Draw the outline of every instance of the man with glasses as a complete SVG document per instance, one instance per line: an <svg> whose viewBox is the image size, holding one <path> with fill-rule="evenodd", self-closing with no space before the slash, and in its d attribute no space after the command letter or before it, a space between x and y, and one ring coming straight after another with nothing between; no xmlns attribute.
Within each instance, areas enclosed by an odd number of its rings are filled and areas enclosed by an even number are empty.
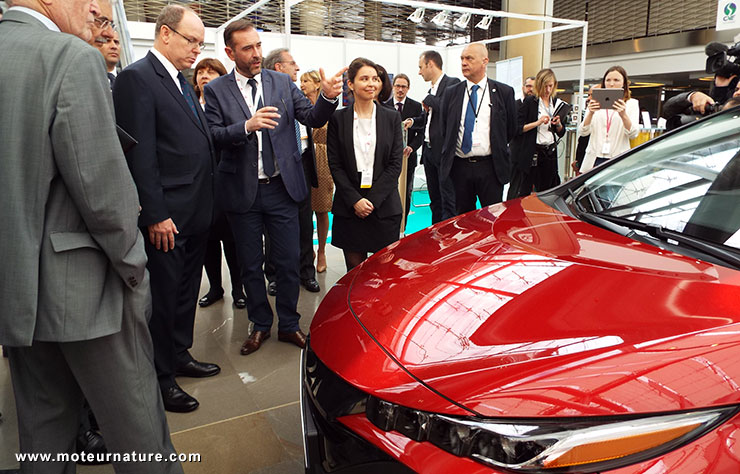
<svg viewBox="0 0 740 474"><path fill-rule="evenodd" d="M154 46L147 56L123 70L116 79L113 94L118 124L139 142L125 154L137 187L142 208L138 223L145 238L149 270L151 274L153 314L149 325L154 343L154 358L165 407L168 411L187 412L197 409L199 403L176 383L175 376L208 377L221 372L216 364L198 362L189 353L193 340L193 327L207 239L212 217L213 195L214 150L205 116L190 85L180 71L191 68L202 49L205 31L203 23L191 9L178 5L165 6L156 21Z"/></svg>
<svg viewBox="0 0 740 474"><path fill-rule="evenodd" d="M299 150L302 156L302 163L308 189L308 196L299 203L300 281L306 290L314 293L320 291L320 286L316 278L316 270L314 265L313 236L313 225L311 201L311 187L318 187L312 130L295 121L297 140L300 135ZM272 51L264 58L263 68L287 74L295 84L298 79L297 73L301 70L287 48L279 48ZM274 297L277 293L276 268L269 235L265 235L265 275L268 280L268 294Z"/></svg>
<svg viewBox="0 0 740 474"><path fill-rule="evenodd" d="M401 115L404 126L408 131L406 145L403 152L404 159L408 160L407 166L405 206L405 219L407 220L410 208L414 176L414 171L417 164L417 150L422 144L424 137L423 122L423 112L421 104L407 96L410 86L410 80L408 76L402 73L394 76L393 83L393 95L384 105L398 110ZM411 127L416 121L419 125L416 127Z"/></svg>

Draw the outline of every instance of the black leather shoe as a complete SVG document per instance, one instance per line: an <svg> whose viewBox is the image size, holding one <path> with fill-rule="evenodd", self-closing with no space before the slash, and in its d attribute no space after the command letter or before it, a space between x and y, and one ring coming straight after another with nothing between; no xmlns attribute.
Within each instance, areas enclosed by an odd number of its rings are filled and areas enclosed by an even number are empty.
<svg viewBox="0 0 740 474"><path fill-rule="evenodd" d="M177 385L175 385L162 391L162 396L165 410L173 412L178 412L183 413L193 411L199 407L199 402L193 397L188 394Z"/></svg>
<svg viewBox="0 0 740 474"><path fill-rule="evenodd" d="M302 281L302 286L303 284L304 288L310 292L318 292L320 291L320 287L318 282L315 278L311 278Z"/></svg>
<svg viewBox="0 0 740 474"><path fill-rule="evenodd" d="M107 450L103 437L98 432L91 429L77 435L76 450L77 454L83 454L77 463L84 465L97 465L108 464L108 462L104 460Z"/></svg>
<svg viewBox="0 0 740 474"><path fill-rule="evenodd" d="M238 309L244 309L246 306L246 296L242 295L237 295L237 296L233 298L234 302L234 306Z"/></svg>
<svg viewBox="0 0 740 474"><path fill-rule="evenodd" d="M276 296L277 292L277 286L275 281L273 281L268 283L267 291L268 295L272 296Z"/></svg>
<svg viewBox="0 0 740 474"><path fill-rule="evenodd" d="M199 300L198 303L200 307L206 307L211 305L223 298L223 293L220 295L213 294L209 292Z"/></svg>
<svg viewBox="0 0 740 474"><path fill-rule="evenodd" d="M176 376L192 377L199 378L214 376L218 374L221 369L217 364L201 362L194 360L192 360L187 363L179 367L176 371Z"/></svg>

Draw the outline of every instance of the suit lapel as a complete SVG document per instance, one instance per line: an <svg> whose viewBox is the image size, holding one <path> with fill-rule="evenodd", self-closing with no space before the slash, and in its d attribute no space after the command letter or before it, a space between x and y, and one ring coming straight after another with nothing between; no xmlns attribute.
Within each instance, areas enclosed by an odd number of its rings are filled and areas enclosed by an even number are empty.
<svg viewBox="0 0 740 474"><path fill-rule="evenodd" d="M153 53L149 52L147 56L155 71L160 77L160 79L165 89L171 94L173 98L180 106L184 112L199 129L205 133L204 126L193 113L186 101L183 93L186 93L186 91L181 92L176 86L172 77L164 66Z"/></svg>
<svg viewBox="0 0 740 474"><path fill-rule="evenodd" d="M272 98L273 87L273 83L271 75L267 72L263 70L262 75L262 80L263 106L274 105Z"/></svg>
<svg viewBox="0 0 740 474"><path fill-rule="evenodd" d="M239 105L247 119L251 118L251 113L250 113L244 98L240 89L236 81L235 74L235 70L232 70L231 74L228 76L227 83L227 88L233 96L236 103Z"/></svg>
<svg viewBox="0 0 740 474"><path fill-rule="evenodd" d="M463 96L466 90L466 81L461 81L460 83L452 87L455 95L453 99L449 101L452 110L448 110L449 118L450 116L449 124L456 124L456 127L453 125L455 137L456 137L459 129L462 115L462 110Z"/></svg>
<svg viewBox="0 0 740 474"><path fill-rule="evenodd" d="M356 156L354 150L354 115L353 106L350 106L345 109L344 118L344 143L347 144L346 147L347 164L350 177L356 177L358 172L356 161Z"/></svg>

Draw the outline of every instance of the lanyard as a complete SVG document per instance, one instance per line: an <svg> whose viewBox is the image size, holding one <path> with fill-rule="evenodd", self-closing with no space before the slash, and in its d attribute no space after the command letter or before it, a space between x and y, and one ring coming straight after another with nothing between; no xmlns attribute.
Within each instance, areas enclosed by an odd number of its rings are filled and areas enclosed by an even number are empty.
<svg viewBox="0 0 740 474"><path fill-rule="evenodd" d="M606 110L606 137L608 142L609 131L613 118L613 114L611 118L608 111L610 110Z"/></svg>
<svg viewBox="0 0 740 474"><path fill-rule="evenodd" d="M484 97L485 99L485 94L487 90L487 84L486 86L482 88L480 101L477 105L477 110L473 104L472 103L471 95L470 91L466 88L466 92L468 96L469 102L469 107L470 105L473 111L476 121L483 102Z"/></svg>

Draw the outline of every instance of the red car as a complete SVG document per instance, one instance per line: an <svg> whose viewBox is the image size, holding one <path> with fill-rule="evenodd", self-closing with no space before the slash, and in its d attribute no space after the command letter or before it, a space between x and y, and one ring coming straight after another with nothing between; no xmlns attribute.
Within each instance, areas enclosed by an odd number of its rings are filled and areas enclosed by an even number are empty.
<svg viewBox="0 0 740 474"><path fill-rule="evenodd" d="M739 473L740 469L740 151L740 111L730 110L667 134L549 192L488 207L449 220L412 235L379 252L341 279L325 298L312 321L309 344L302 357L302 409L307 473L565 473Z"/></svg>

